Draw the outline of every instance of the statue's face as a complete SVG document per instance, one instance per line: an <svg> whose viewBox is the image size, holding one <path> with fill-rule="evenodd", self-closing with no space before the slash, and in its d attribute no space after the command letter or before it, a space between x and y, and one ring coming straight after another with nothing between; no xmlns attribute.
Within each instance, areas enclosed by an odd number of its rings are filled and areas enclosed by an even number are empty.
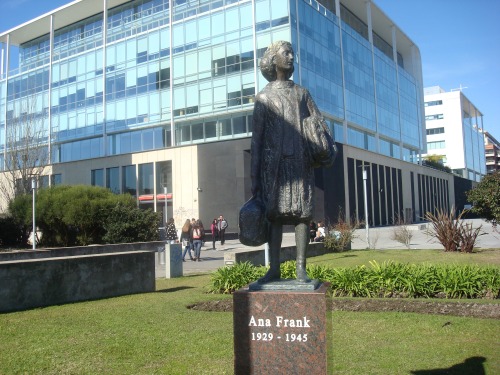
<svg viewBox="0 0 500 375"><path fill-rule="evenodd" d="M293 68L294 58L294 53L293 49L289 46L288 45L284 45L279 48L279 49L276 55L275 56L274 62L277 70L287 71Z"/></svg>

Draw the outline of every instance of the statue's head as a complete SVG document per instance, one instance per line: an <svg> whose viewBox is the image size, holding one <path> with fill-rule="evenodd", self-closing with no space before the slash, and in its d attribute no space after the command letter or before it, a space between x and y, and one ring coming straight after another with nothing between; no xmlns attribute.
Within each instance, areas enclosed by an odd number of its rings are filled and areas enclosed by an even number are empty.
<svg viewBox="0 0 500 375"><path fill-rule="evenodd" d="M260 62L260 67L262 75L270 82L275 81L277 76L275 59L278 52L282 47L289 47L293 52L293 48L290 42L284 41L278 41L273 43L268 47L263 56ZM293 65L288 71L288 79L292 76L294 69Z"/></svg>

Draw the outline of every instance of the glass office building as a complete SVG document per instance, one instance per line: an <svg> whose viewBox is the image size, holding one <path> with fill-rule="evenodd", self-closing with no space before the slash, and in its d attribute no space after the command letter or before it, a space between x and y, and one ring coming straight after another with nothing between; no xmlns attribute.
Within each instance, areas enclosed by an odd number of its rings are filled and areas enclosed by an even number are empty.
<svg viewBox="0 0 500 375"><path fill-rule="evenodd" d="M181 188L180 178L188 167L175 160L193 148L198 151L210 144L223 150L229 142L243 141L241 148L247 149L252 130L253 98L267 83L258 70L258 61L269 44L278 40L290 40L296 52L294 81L308 88L334 133L336 141L344 145L400 161L416 163L425 144L423 112L421 64L418 48L373 2L362 0L133 0L78 0L0 34L2 49L0 79L0 169L4 169L8 151L16 144L9 136L11 127L22 127L28 112L41 128L38 140L44 144L50 157L48 173L57 176L49 181L103 185L117 192L131 192L141 204L158 209L161 202L176 196ZM190 190L204 191L199 185L202 174L199 161L190 165ZM200 213L200 200L191 198L186 201L197 201L193 213ZM75 167L85 179L71 177ZM244 172L242 184L248 184L248 176ZM240 196L246 195L249 188L242 188ZM173 203L172 212L181 207Z"/></svg>

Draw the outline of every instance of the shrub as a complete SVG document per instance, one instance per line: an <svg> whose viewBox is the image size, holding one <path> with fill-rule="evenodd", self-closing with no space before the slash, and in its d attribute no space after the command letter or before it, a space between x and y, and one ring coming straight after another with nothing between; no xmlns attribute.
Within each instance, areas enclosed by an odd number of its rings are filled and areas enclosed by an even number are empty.
<svg viewBox="0 0 500 375"><path fill-rule="evenodd" d="M21 237L19 240L19 246L24 247L28 247L28 240L30 236L32 229L32 197L29 193L25 195L21 195L17 197L9 202L9 212L12 218L13 222L20 226L21 233Z"/></svg>
<svg viewBox="0 0 500 375"><path fill-rule="evenodd" d="M6 217L0 217L0 246L5 247L27 247L26 238L26 234L24 230L22 225L14 220L12 216Z"/></svg>
<svg viewBox="0 0 500 375"><path fill-rule="evenodd" d="M106 233L102 239L107 243L123 243L136 242L155 241L159 240L158 224L161 220L161 213L150 210L142 210L134 206L132 207L122 202L118 202L111 210L105 222L104 227Z"/></svg>
<svg viewBox="0 0 500 375"><path fill-rule="evenodd" d="M156 214L143 212L137 208L135 199L128 194L116 195L106 188L80 185L72 186L57 185L53 187L42 189L37 193L36 208L36 224L42 235L40 242L41 246L70 246L102 243L106 241L114 243L119 242L125 242L146 241L158 238L157 229L160 219ZM10 211L15 220L23 225L28 234L31 230L32 222L31 196L25 195L14 198L9 207ZM104 239L105 234L109 237ZM111 214L115 215L110 219Z"/></svg>
<svg viewBox="0 0 500 375"><path fill-rule="evenodd" d="M335 268L331 279L325 280L331 283L330 287L332 291L333 296L367 297L372 296L368 285L367 274L367 270L365 266L357 266L353 268Z"/></svg>
<svg viewBox="0 0 500 375"><path fill-rule="evenodd" d="M292 279L296 278L296 261L292 260L293 261L287 261L280 264L280 268L281 278L286 279Z"/></svg>
<svg viewBox="0 0 500 375"><path fill-rule="evenodd" d="M483 267L467 265L441 265L437 266L422 264L416 265L391 262L386 262L379 264L372 260L370 267L360 266L345 268L332 268L317 265L307 266L307 271L310 278L331 283L330 290L333 296L400 298L404 297L419 298L500 298L500 269L493 267ZM210 289L211 293L230 293L256 280L265 273L266 267L256 267L247 262L230 267L221 268L212 275ZM282 274L284 278L295 278L295 261L282 263Z"/></svg>
<svg viewBox="0 0 500 375"><path fill-rule="evenodd" d="M407 248L410 249L411 240L413 237L413 232L409 228L404 217L397 214L393 223L394 227L393 228L393 232L391 238L392 239L402 244Z"/></svg>
<svg viewBox="0 0 500 375"><path fill-rule="evenodd" d="M477 238L481 233L482 225L475 229L473 229L471 223L465 223L462 218L467 211L463 210L455 220L456 211L453 206L448 214L444 210L438 209L436 215L429 212L426 212L425 219L429 221L431 225L431 229L427 231L428 234L436 237L443 246L446 251L451 251L472 252L477 240Z"/></svg>
<svg viewBox="0 0 500 375"><path fill-rule="evenodd" d="M436 215L430 212L425 213L425 219L429 221L432 229L428 230L426 234L436 237L443 246L445 251L457 251L459 242L459 221L455 219L455 208L453 207L448 214L444 210L438 209Z"/></svg>
<svg viewBox="0 0 500 375"><path fill-rule="evenodd" d="M341 252L346 250L350 250L352 241L355 237L355 230L360 226L352 221L348 221L343 218L342 212L340 212L337 221L334 225L330 226L326 233L324 244L325 248L333 252Z"/></svg>
<svg viewBox="0 0 500 375"><path fill-rule="evenodd" d="M255 267L249 261L241 263L237 263L231 267L224 267L220 268L213 273L212 273L210 282L209 291L211 293L229 294L255 281L264 275L266 270L264 267Z"/></svg>
<svg viewBox="0 0 500 375"><path fill-rule="evenodd" d="M473 250L477 240L478 236L484 234L481 231L482 225L475 229L472 227L472 223L461 223L459 235L460 241L459 243L461 252L471 253Z"/></svg>

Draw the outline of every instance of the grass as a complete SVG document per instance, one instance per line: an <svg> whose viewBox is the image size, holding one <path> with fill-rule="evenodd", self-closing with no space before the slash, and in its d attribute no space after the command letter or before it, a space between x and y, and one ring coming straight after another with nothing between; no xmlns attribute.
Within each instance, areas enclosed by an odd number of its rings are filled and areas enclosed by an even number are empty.
<svg viewBox="0 0 500 375"><path fill-rule="evenodd" d="M0 374L34 373L59 374L233 374L233 337L232 314L187 310L187 305L197 302L231 297L204 293L209 281L209 274L166 280L157 280L157 292L64 305L5 314L0 314ZM334 374L410 374L416 371L449 368L462 363L462 374L475 373L466 367L473 357L484 357L487 361L483 364L486 374L500 373L500 360L498 356L500 320L402 313L365 313L335 312L329 314L331 327L329 350L331 369ZM311 259L311 263L327 263L343 267L375 260L382 262L389 259L408 262L429 262L433 251L421 250L385 251L359 251L327 255ZM474 254L472 263L498 264L499 251ZM444 257L457 261L464 260L468 254L448 254ZM436 261L445 261L440 256L436 251ZM386 258L377 258L385 253Z"/></svg>
<svg viewBox="0 0 500 375"><path fill-rule="evenodd" d="M491 249L479 250L474 253L446 252L442 250L409 250L405 249L403 250L356 250L338 253L332 253L308 259L308 264L329 265L333 267L351 267L364 264L365 266L369 266L369 262L374 260L380 264L388 260L400 263L406 263L419 264L423 263L442 264L473 264L495 266L500 266L500 249Z"/></svg>
<svg viewBox="0 0 500 375"><path fill-rule="evenodd" d="M458 365L474 357L484 357L487 361L483 364L485 372L475 371L479 368L472 369L463 367L461 372L438 372L454 374L498 374L500 370L500 361L496 353L499 343L498 332L500 321L443 316L402 313L333 313L334 328L333 333L333 344L332 373L339 374L410 374L414 371L445 369ZM430 374L435 372L424 372Z"/></svg>

